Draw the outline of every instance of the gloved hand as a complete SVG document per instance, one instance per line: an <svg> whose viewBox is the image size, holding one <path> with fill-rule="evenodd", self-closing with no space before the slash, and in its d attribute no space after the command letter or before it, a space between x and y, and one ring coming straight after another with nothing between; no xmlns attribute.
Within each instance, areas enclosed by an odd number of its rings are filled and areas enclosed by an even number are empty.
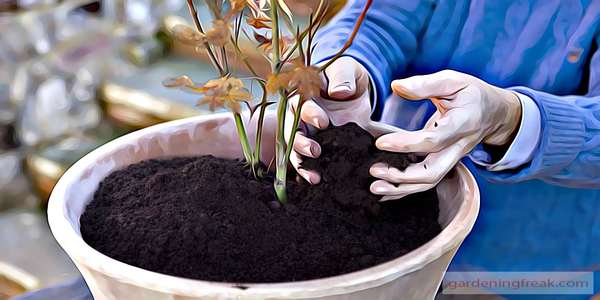
<svg viewBox="0 0 600 300"><path fill-rule="evenodd" d="M413 193L427 190L433 187L467 154L479 143L500 146L510 143L520 123L521 113L521 105L517 95L510 91L492 86L481 80L472 76L451 70L445 70L430 75L418 76L392 81L392 88L395 94L409 100L431 99L437 110L422 130L412 132L401 130L379 137L376 141L376 146L382 150L409 153L429 153L422 162L410 165L404 171L400 171L383 163L374 164L370 170L371 175L380 179L371 184L370 191L383 196L382 201L400 198Z"/></svg>
<svg viewBox="0 0 600 300"><path fill-rule="evenodd" d="M354 59L346 56L340 58L333 63L321 74L324 84L321 95L326 95L313 100L306 101L303 105L301 113L301 120L310 129L326 129L331 122L336 127L350 122L354 122L375 136L394 131L395 127L372 121L370 120L371 109L368 73L364 67ZM306 137L304 132L296 132L296 134L290 161L300 176L313 184L320 182L320 175L316 172L301 168L302 156L317 158L321 152L320 144ZM298 103L298 97L293 97L290 101L290 105L286 119L286 123L291 123L293 115ZM285 132L287 138L290 132ZM288 124L287 129L292 128Z"/></svg>

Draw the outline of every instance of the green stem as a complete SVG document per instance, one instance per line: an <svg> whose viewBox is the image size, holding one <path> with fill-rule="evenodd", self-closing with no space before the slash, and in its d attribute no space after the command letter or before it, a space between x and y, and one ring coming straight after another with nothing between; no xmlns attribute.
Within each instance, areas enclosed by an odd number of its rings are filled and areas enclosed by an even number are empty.
<svg viewBox="0 0 600 300"><path fill-rule="evenodd" d="M287 168L285 135L284 130L285 118L287 107L287 95L283 90L279 90L280 100L278 104L277 113L276 147L275 155L276 175L275 173L274 187L277 198L282 204L287 202L286 184ZM270 8L272 23L272 60L271 65L273 74L279 73L280 61L279 32L278 5L277 0L270 0Z"/></svg>
<svg viewBox="0 0 600 300"><path fill-rule="evenodd" d="M286 168L283 168L283 173L280 178L280 176L276 176L276 179L283 178L283 183L282 191L277 191L278 185L275 185L276 193L281 202L281 197L286 200L281 203L285 203L287 200L287 195L285 191L285 180L287 171L287 167L293 147L292 145L294 144L296 133L298 129L300 121L300 115L303 102L300 98L297 109L294 113L294 118L291 131L286 150L284 160L286 162L282 163L286 166ZM279 171L279 168L276 170ZM275 182L278 183L278 181Z"/></svg>
<svg viewBox="0 0 600 300"><path fill-rule="evenodd" d="M243 121L240 113L235 112L233 113L236 127L240 140L243 152L246 162L250 164L254 170L255 163L253 159L251 147L248 139Z"/></svg>
<svg viewBox="0 0 600 300"><path fill-rule="evenodd" d="M280 99L277 110L277 120L276 147L275 159L276 169L276 174L274 183L274 187L278 200L282 203L287 203L286 182L288 160L286 153L287 153L284 129L286 111L287 109L287 95L283 92L280 91Z"/></svg>
<svg viewBox="0 0 600 300"><path fill-rule="evenodd" d="M224 72L225 74L229 74L230 73L228 59L227 60L227 55L225 47L221 47L221 56L222 56Z"/></svg>
<svg viewBox="0 0 600 300"><path fill-rule="evenodd" d="M267 92L265 87L263 83L260 83L261 87L263 90L263 96L262 96L257 126L257 130L256 135L254 153L254 161L258 163L261 159L261 152L262 134L265 114L266 110L267 96Z"/></svg>
<svg viewBox="0 0 600 300"><path fill-rule="evenodd" d="M277 0L270 0L272 25L272 52L273 56L272 61L272 69L273 73L277 73L280 62L280 58L279 35L279 28L278 9L278 5Z"/></svg>
<svg viewBox="0 0 600 300"><path fill-rule="evenodd" d="M296 133L298 129L300 122L301 111L303 104L304 101L300 98L298 104L296 111L294 113L294 118L291 131L290 136L288 140L288 145L293 145L295 140ZM286 149L285 159L289 162L289 159L293 148L294 147L290 146Z"/></svg>

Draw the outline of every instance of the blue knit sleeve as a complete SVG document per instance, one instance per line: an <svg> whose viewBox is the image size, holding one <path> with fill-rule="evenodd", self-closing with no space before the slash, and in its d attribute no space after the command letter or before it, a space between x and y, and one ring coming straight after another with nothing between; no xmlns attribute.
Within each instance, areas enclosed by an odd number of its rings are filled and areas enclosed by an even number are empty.
<svg viewBox="0 0 600 300"><path fill-rule="evenodd" d="M376 90L378 102L377 107L382 108L385 100L390 93L390 82L405 71L407 65L414 56L417 50L417 41L419 34L426 25L434 9L435 0L375 0L372 5L352 45L345 54L354 58L362 64L369 72ZM365 0L349 0L345 8L320 31L315 39L317 44L313 62L317 63L328 59L332 56L343 46L350 34L365 4Z"/></svg>
<svg viewBox="0 0 600 300"><path fill-rule="evenodd" d="M516 182L531 179L541 179L550 183L571 187L600 188L600 52L596 52L592 58L589 79L589 91L586 95L578 96L559 96L534 90L526 87L516 87L512 89L528 96L535 101L541 113L542 128L539 146L530 162L519 169L510 171L491 172L479 167L480 173L493 182Z"/></svg>

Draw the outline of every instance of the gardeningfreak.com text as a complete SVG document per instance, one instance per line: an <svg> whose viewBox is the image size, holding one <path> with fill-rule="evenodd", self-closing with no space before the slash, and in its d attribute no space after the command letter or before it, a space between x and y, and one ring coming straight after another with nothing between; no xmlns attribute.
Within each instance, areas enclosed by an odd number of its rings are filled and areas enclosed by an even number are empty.
<svg viewBox="0 0 600 300"><path fill-rule="evenodd" d="M551 294L555 295L562 294L579 294L581 295L593 293L594 280L592 272L447 272L442 283L442 293L447 294Z"/></svg>

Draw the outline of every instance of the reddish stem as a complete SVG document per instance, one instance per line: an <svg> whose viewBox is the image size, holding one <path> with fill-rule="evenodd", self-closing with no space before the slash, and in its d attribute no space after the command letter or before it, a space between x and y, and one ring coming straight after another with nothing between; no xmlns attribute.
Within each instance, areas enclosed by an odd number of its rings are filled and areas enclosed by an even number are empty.
<svg viewBox="0 0 600 300"><path fill-rule="evenodd" d="M324 70L329 66L336 60L343 55L344 52L352 45L353 41L357 34L360 28L373 1L374 0L367 0L367 1L354 27L350 37L339 51L326 63L320 67L320 71Z"/></svg>

